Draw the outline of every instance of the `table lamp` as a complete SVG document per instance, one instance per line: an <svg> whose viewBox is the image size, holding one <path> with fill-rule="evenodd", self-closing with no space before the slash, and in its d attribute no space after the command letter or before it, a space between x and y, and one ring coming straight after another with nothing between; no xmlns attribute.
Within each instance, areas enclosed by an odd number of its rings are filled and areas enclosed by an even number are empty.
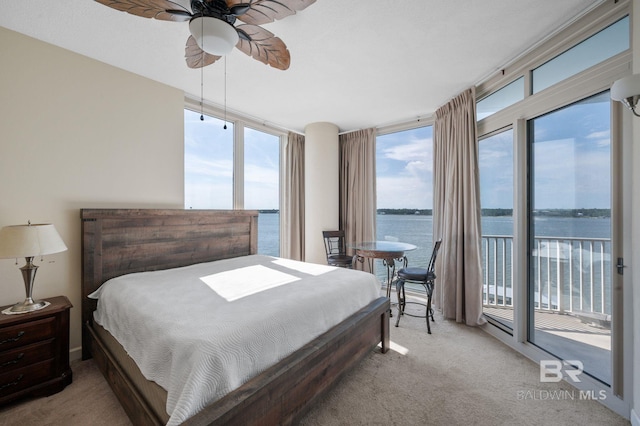
<svg viewBox="0 0 640 426"><path fill-rule="evenodd" d="M31 224L30 222L26 225L5 226L0 231L0 259L25 257L26 263L21 269L24 281L26 296L25 302L20 302L11 307L8 313L25 313L35 311L46 307L47 303L43 301L34 301L32 297L33 285L38 266L33 264L33 257L42 256L68 250L53 224Z"/></svg>

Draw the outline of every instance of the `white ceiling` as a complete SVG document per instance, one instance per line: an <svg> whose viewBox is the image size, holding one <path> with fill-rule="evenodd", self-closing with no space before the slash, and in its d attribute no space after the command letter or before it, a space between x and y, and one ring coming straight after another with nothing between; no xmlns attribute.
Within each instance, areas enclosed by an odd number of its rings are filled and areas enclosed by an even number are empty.
<svg viewBox="0 0 640 426"><path fill-rule="evenodd" d="M603 0L319 0L298 14L262 26L286 42L291 54L291 66L287 71L276 70L253 59L236 49L226 57L227 90L226 99L228 111L239 111L266 123L301 132L308 123L333 122L343 131L399 123L427 116L460 92L500 69L519 54L547 37L558 28ZM201 72L186 67L183 48L189 35L188 24L148 19L117 11L91 0L0 0L0 26L16 31L183 90L187 94L199 98L201 89ZM221 60L203 69L204 98L212 105L223 106L225 62Z"/></svg>

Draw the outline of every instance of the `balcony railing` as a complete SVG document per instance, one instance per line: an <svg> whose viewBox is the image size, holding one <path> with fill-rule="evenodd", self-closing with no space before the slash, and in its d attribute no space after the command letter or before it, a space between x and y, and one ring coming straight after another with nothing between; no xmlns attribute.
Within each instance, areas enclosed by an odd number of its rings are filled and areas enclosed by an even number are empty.
<svg viewBox="0 0 640 426"><path fill-rule="evenodd" d="M535 309L545 311L553 311L589 317L604 321L610 321L611 309L611 243L609 239L596 238L535 237L531 260L531 275L533 288L529 289ZM513 307L512 291L513 287L512 259L513 251L513 238L509 236L484 235L482 239L483 268L484 274L483 301L485 306L500 307Z"/></svg>

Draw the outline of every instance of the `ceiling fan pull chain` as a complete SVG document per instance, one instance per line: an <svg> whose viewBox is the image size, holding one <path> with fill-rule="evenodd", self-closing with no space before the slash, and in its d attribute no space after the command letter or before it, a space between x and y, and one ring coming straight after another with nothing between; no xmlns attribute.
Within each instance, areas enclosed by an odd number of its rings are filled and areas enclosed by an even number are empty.
<svg viewBox="0 0 640 426"><path fill-rule="evenodd" d="M226 125L227 117L227 98L226 94L227 84L227 63L226 54L224 57L224 120L225 122L223 128L225 131L227 128L227 123Z"/></svg>
<svg viewBox="0 0 640 426"><path fill-rule="evenodd" d="M200 120L203 121L204 121L203 110L203 106L204 102L203 97L203 67L200 68L201 74L201 98L200 105L201 113ZM203 54L204 56L204 51Z"/></svg>
<svg viewBox="0 0 640 426"><path fill-rule="evenodd" d="M201 108L201 113L200 120L204 122L203 110L203 106L204 102L203 97L203 75L204 61L204 57L205 53L203 48L201 54L201 60L203 65L200 67L201 75L201 100L200 104ZM201 22L201 28L204 25L202 21ZM204 45L204 41L203 39L203 43Z"/></svg>

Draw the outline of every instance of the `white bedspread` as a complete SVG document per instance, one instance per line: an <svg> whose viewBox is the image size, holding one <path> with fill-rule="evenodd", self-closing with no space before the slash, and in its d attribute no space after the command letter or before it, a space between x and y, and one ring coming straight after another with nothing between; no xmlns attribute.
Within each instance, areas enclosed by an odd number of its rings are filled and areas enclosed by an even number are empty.
<svg viewBox="0 0 640 426"><path fill-rule="evenodd" d="M254 255L169 270L132 274L109 280L90 296L99 299L94 319L116 338L135 361L146 378L155 382L168 391L167 411L170 415L169 425L179 424L210 403L217 400L343 320L379 296L379 284L373 274L264 256Z"/></svg>

